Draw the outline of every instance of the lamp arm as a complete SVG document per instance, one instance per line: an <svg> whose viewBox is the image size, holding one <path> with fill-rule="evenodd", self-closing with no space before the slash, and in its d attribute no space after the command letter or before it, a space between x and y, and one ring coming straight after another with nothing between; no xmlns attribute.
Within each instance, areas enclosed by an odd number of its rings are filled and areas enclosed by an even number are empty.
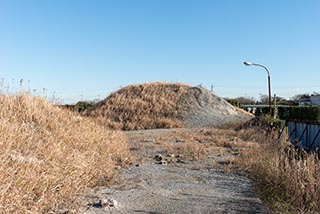
<svg viewBox="0 0 320 214"><path fill-rule="evenodd" d="M270 78L270 74L269 71L265 66L260 64L252 63L252 65L258 66L264 68L267 72L267 73Z"/></svg>

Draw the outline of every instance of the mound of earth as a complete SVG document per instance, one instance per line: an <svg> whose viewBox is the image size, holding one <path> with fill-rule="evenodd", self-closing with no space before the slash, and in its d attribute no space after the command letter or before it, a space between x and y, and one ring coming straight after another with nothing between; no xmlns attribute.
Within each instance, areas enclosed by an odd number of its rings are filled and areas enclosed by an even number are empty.
<svg viewBox="0 0 320 214"><path fill-rule="evenodd" d="M158 128L177 128L184 127L191 128L214 127L249 119L250 115L234 107L223 99L202 87L193 87L188 85L177 83L163 83L158 82L154 83L142 84L128 86L112 94L96 105L94 109L87 113L111 128L126 130L153 129Z"/></svg>

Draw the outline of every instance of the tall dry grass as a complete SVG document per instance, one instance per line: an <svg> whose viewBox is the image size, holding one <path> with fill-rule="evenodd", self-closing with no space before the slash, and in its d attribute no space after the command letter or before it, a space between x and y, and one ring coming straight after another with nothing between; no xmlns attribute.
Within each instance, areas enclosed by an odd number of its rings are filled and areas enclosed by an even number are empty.
<svg viewBox="0 0 320 214"><path fill-rule="evenodd" d="M270 139L264 136L264 140L259 142L263 144L253 150L247 150L242 152L242 157L239 163L240 167L246 169L250 174L255 182L259 193L262 198L270 207L270 213L320 213L320 163L317 155L313 154L308 154L300 150L295 149L290 143L285 141L279 143L276 139L272 139L270 144ZM256 130L254 135L250 130L250 135L256 139L258 139L259 131ZM263 137L259 136L261 140Z"/></svg>
<svg viewBox="0 0 320 214"><path fill-rule="evenodd" d="M182 127L183 125L181 121L181 109L179 105L179 101L184 95L185 97L190 86L176 83L163 83L159 82L157 83L149 83L137 85L130 85L112 94L97 105L96 109L88 113L91 116L102 123L113 129L132 130L163 128L173 128Z"/></svg>
<svg viewBox="0 0 320 214"><path fill-rule="evenodd" d="M126 142L119 133L108 131L88 118L82 118L71 112L60 109L41 98L32 97L24 94L12 96L0 95L0 102L0 213L57 213L66 211L79 212L79 197L87 187L107 182L113 176L115 164L122 164L129 156Z"/></svg>

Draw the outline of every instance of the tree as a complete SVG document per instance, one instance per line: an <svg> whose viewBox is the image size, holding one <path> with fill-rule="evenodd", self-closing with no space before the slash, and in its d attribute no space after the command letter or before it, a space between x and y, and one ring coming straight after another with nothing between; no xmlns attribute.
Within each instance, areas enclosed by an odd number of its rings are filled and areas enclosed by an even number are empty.
<svg viewBox="0 0 320 214"><path fill-rule="evenodd" d="M292 96L290 100L297 105L299 104L299 100L303 99L310 98L311 95L306 93L302 94L298 94L293 96L293 98Z"/></svg>
<svg viewBox="0 0 320 214"><path fill-rule="evenodd" d="M256 103L254 98L250 97L245 97L241 96L243 97L231 98L225 98L226 100L227 101L233 105L235 106L248 105L252 105Z"/></svg>
<svg viewBox="0 0 320 214"><path fill-rule="evenodd" d="M296 105L296 102L293 101L289 99L289 100L285 98L277 96L276 95L276 99L277 105L287 105L291 106ZM269 104L269 99L268 95L261 95L258 104L262 104L267 105ZM271 98L272 102L272 106L274 103L274 97Z"/></svg>
<svg viewBox="0 0 320 214"><path fill-rule="evenodd" d="M296 104L291 100L286 99L282 97L278 97L278 95L276 98L278 106L279 105L287 105L292 106Z"/></svg>
<svg viewBox="0 0 320 214"><path fill-rule="evenodd" d="M260 99L258 103L259 104L263 104L268 105L269 103L269 96L267 95L260 95Z"/></svg>

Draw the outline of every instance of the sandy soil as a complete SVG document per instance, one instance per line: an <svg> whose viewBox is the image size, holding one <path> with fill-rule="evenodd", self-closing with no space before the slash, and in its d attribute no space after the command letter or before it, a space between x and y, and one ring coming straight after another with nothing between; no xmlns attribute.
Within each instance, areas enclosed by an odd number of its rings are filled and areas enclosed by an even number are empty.
<svg viewBox="0 0 320 214"><path fill-rule="evenodd" d="M166 214L173 213L219 213L223 214L244 213L267 213L266 209L256 195L253 189L251 181L244 176L236 172L229 167L231 157L238 155L238 148L234 147L222 147L210 148L210 152L198 158L188 157L188 153L179 153L179 145L198 138L192 136L192 133L203 133L198 130L181 129L179 130L152 130L125 132L132 152L136 157L136 161L134 165L127 169L120 169L115 178L116 182L111 187L102 187L89 191L85 197L84 206L84 213L89 214L122 213ZM168 149L171 146L176 146L176 151ZM204 139L203 142L194 142L199 144L206 143ZM236 138L230 140L236 142Z"/></svg>

